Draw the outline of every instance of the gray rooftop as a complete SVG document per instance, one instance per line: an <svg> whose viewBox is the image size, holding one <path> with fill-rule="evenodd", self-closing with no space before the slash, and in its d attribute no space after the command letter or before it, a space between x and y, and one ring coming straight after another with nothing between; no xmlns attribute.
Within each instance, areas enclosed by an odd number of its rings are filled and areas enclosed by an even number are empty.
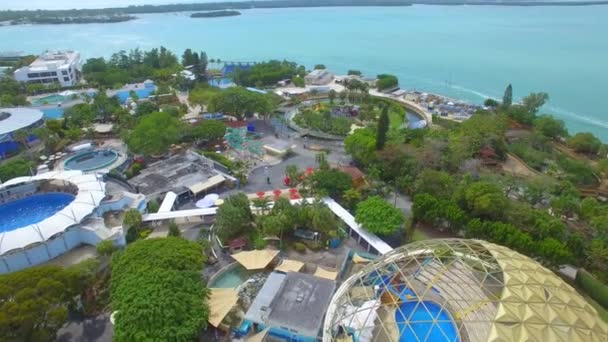
<svg viewBox="0 0 608 342"><path fill-rule="evenodd" d="M323 322L324 315L335 290L335 282L330 280L316 277L312 275L295 272L284 273L272 272L246 314L244 318L269 326L280 327L298 335L314 337L318 335Z"/></svg>
<svg viewBox="0 0 608 342"><path fill-rule="evenodd" d="M151 196L169 191L181 187L188 187L207 180L218 173L214 168L214 163L206 158L191 151L187 151L183 154L175 155L167 159L164 159L149 165L137 176L129 180L129 183L138 187L139 191L147 196Z"/></svg>

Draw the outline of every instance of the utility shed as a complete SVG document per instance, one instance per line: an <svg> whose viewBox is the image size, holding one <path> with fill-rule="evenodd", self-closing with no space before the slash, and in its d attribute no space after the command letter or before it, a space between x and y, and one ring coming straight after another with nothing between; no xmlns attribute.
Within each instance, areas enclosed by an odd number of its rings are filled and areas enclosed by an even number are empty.
<svg viewBox="0 0 608 342"><path fill-rule="evenodd" d="M334 281L296 272L281 273L272 272L246 314L245 319L270 329L270 335L276 334L283 336L297 336L317 338L323 323L324 316L335 289L336 285Z"/></svg>

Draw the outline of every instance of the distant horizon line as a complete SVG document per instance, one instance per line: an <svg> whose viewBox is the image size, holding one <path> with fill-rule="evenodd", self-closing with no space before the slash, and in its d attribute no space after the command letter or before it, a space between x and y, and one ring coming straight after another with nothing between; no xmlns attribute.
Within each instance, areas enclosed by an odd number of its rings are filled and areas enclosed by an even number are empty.
<svg viewBox="0 0 608 342"><path fill-rule="evenodd" d="M571 0L517 0L509 1L501 0L497 1L489 0L371 0L282 0L223 1L205 2L191 2L187 1L162 4L152 4L128 5L120 7L114 7L50 8L22 9L0 8L0 13L5 12L33 13L41 11L52 13L70 11L86 12L107 11L117 11L113 14L145 14L175 12L230 10L300 8L345 7L405 7L415 5L454 6L462 6L466 5L479 6L531 7L552 6L585 6L608 5L608 0L585 0L581 1ZM99 15L94 13L88 13L88 15ZM185 6L198 8L182 8Z"/></svg>

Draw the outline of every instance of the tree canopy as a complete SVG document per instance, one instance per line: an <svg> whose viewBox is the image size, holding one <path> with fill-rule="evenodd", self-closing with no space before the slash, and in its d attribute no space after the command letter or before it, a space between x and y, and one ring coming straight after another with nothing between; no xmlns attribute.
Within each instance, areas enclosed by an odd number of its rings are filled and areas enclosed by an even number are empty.
<svg viewBox="0 0 608 342"><path fill-rule="evenodd" d="M507 205L507 200L500 188L494 184L487 182L482 181L474 183L467 188L465 192L465 197L469 208L473 214L481 217L498 218L501 216Z"/></svg>
<svg viewBox="0 0 608 342"><path fill-rule="evenodd" d="M376 144L376 131L368 127L366 128L361 128L356 130L344 140L345 148L346 152L350 154L358 163L366 165L370 164L374 156Z"/></svg>
<svg viewBox="0 0 608 342"><path fill-rule="evenodd" d="M241 87L231 87L224 90L212 98L209 105L211 111L221 112L225 114L235 116L238 120L242 120L247 116L257 113L265 115L273 110L273 105L268 95L250 91Z"/></svg>
<svg viewBox="0 0 608 342"><path fill-rule="evenodd" d="M352 179L349 175L337 169L329 169L327 170L319 170L313 173L312 178L314 189L318 192L322 192L333 198L340 199L345 191L351 188L352 184Z"/></svg>
<svg viewBox="0 0 608 342"><path fill-rule="evenodd" d="M592 154L596 154L599 150L602 145L601 141L591 133L577 133L568 140L569 146L578 152Z"/></svg>
<svg viewBox="0 0 608 342"><path fill-rule="evenodd" d="M267 62L258 63L247 68L237 68L233 77L238 85L250 87L256 87L271 86L282 80L294 78L296 76L305 77L305 68L293 62L285 61L272 60Z"/></svg>
<svg viewBox="0 0 608 342"><path fill-rule="evenodd" d="M30 162L22 158L17 158L7 161L3 162L0 166L0 182L5 182L13 178L24 176L30 176L32 171L33 164Z"/></svg>
<svg viewBox="0 0 608 342"><path fill-rule="evenodd" d="M247 197L244 193L238 193L228 197L225 201L219 208L217 212L215 225L217 234L220 239L225 242L244 233L247 227L250 227L253 220L253 216L251 212L249 199Z"/></svg>
<svg viewBox="0 0 608 342"><path fill-rule="evenodd" d="M209 141L220 139L224 137L226 130L226 126L224 122L217 120L205 120L190 129L190 133L194 138L198 140Z"/></svg>
<svg viewBox="0 0 608 342"><path fill-rule="evenodd" d="M541 115L536 118L534 122L535 129L543 135L549 138L553 139L564 136L568 134L564 121L557 119L550 115Z"/></svg>
<svg viewBox="0 0 608 342"><path fill-rule="evenodd" d="M74 298L83 292L85 288L93 278L98 264L93 259L68 268L50 265L33 267L0 276L0 334L2 340L9 341L55 341L57 331L67 320L69 307L75 304Z"/></svg>
<svg viewBox="0 0 608 342"><path fill-rule="evenodd" d="M510 85L509 83L504 92L502 105L503 104L506 107L508 107L512 105L513 95L513 89L511 83Z"/></svg>
<svg viewBox="0 0 608 342"><path fill-rule="evenodd" d="M131 82L139 82L143 81L147 78L162 78L178 71L181 67L178 62L177 56L166 48L161 46L160 48L154 48L148 51L143 51L138 48L128 52L123 50L113 54L108 60L101 58L92 58L87 60L83 67L83 75L88 82L107 87L113 87Z"/></svg>
<svg viewBox="0 0 608 342"><path fill-rule="evenodd" d="M125 250L114 254L111 261L112 276L110 286L112 307L116 314L116 323L114 327L114 341L138 341L145 340L168 341L191 341L197 337L201 329L205 327L209 313L206 301L208 293L200 278L200 272L204 259L200 245L180 238L170 237L141 240L130 244Z"/></svg>
<svg viewBox="0 0 608 342"><path fill-rule="evenodd" d="M388 114L389 106L387 103L382 110L381 114L378 121L376 139L376 150L382 150L385 146L390 123Z"/></svg>
<svg viewBox="0 0 608 342"><path fill-rule="evenodd" d="M161 154L167 151L170 146L178 142L181 136L181 131L182 123L176 118L165 112L156 112L143 117L140 120L133 130L128 136L126 140L128 146L131 151L147 155L157 154Z"/></svg>
<svg viewBox="0 0 608 342"><path fill-rule="evenodd" d="M522 106L529 112L533 113L537 113L540 108L549 100L549 94L542 92L537 93L531 93L522 99Z"/></svg>
<svg viewBox="0 0 608 342"><path fill-rule="evenodd" d="M398 230L403 225L405 220L403 214L400 209L395 208L383 199L378 196L372 196L357 205L355 220L366 229L376 234L383 235L388 235Z"/></svg>
<svg viewBox="0 0 608 342"><path fill-rule="evenodd" d="M376 87L381 91L386 90L397 87L399 84L398 79L396 76L388 74L381 74L377 76L377 78Z"/></svg>

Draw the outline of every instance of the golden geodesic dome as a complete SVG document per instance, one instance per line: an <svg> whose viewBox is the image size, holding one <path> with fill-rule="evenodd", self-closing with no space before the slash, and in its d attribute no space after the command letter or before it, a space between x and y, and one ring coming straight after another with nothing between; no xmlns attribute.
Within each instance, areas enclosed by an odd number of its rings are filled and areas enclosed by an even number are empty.
<svg viewBox="0 0 608 342"><path fill-rule="evenodd" d="M325 320L323 338L326 342L347 339L363 342L370 341L473 341L477 342L494 341L608 341L608 325L600 319L595 309L589 304L570 286L552 272L533 260L508 248L479 240L453 239L419 241L395 249L356 272L344 282L336 292L329 306Z"/></svg>

